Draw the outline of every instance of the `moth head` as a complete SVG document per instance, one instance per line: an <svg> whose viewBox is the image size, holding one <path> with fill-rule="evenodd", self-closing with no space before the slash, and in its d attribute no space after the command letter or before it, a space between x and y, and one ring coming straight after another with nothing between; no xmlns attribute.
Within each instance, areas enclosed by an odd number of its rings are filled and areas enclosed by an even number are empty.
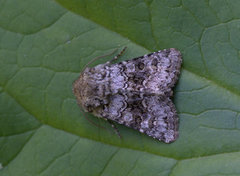
<svg viewBox="0 0 240 176"><path fill-rule="evenodd" d="M104 99L102 96L101 85L97 84L96 80L92 76L91 74L88 74L88 72L82 72L79 77L73 84L73 91L77 99L79 105L87 112L92 112L98 107L102 105L104 101Z"/></svg>

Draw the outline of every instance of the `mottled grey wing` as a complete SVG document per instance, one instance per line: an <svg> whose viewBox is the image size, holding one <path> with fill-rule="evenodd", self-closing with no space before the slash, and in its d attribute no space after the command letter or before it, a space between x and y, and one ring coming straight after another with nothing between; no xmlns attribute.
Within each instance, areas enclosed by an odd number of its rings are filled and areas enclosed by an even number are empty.
<svg viewBox="0 0 240 176"><path fill-rule="evenodd" d="M74 92L77 97L79 103L85 111L94 113L96 116L115 121L137 130L161 141L168 143L176 140L178 133L178 118L175 107L170 98L172 94L172 88L176 82L180 73L181 59L180 52L173 48L163 50L127 61L125 61L115 64L105 63L92 68L88 68L81 74L79 78L74 84Z"/></svg>
<svg viewBox="0 0 240 176"><path fill-rule="evenodd" d="M124 89L123 91L128 91L143 92L151 94L156 94L164 96L172 96L172 88L175 84L177 80L180 73L181 61L182 63L181 55L179 51L173 48L169 48L171 49L166 49L146 55L130 60L121 62L116 64L110 65L109 69L110 77L112 78L110 82L110 87L113 93L117 91L117 90Z"/></svg>
<svg viewBox="0 0 240 176"><path fill-rule="evenodd" d="M129 93L116 94L109 97L109 103L100 108L95 109L94 114L100 117L106 118L137 130L161 141L168 143L175 141L178 136L178 118L175 107L169 97L165 97L154 95L149 95L127 92Z"/></svg>

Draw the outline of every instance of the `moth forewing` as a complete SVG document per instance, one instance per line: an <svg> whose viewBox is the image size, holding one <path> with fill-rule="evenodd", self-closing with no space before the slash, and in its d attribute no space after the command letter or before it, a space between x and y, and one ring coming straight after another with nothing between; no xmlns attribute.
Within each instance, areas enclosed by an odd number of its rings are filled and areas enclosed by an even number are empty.
<svg viewBox="0 0 240 176"><path fill-rule="evenodd" d="M137 130L161 141L168 143L175 141L178 136L178 116L174 105L171 99L172 94L172 89L176 83L177 80L180 73L181 64L182 60L180 52L173 48L166 49L129 60L114 64L108 63L99 65L92 68L88 68L83 71L73 85L74 89L74 93L80 106L87 112L91 112L97 116L107 119Z"/></svg>

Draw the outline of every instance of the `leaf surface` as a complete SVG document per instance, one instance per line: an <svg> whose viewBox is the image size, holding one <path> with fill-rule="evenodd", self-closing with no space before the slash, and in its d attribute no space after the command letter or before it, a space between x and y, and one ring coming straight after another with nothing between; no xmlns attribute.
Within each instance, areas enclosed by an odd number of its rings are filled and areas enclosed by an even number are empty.
<svg viewBox="0 0 240 176"><path fill-rule="evenodd" d="M240 175L240 169L238 165L240 158L239 150L240 146L240 39L240 0L216 0L204 1L185 0L179 1L151 0L117 1L105 0L101 1L65 0L50 1L46 0L1 0L0 5L0 167L0 175L127 175L226 175ZM183 64L180 79L175 90L174 100L180 117L180 135L176 142L169 144L162 143L121 125L117 126L124 139L119 139L105 121L80 111L72 91L72 83L78 76L83 67L94 57L112 52L116 48L122 49L125 45L129 48L120 60L125 60L165 48L178 48L183 56ZM112 57L108 57L96 61L93 65L108 61ZM84 116L107 129L94 126Z"/></svg>

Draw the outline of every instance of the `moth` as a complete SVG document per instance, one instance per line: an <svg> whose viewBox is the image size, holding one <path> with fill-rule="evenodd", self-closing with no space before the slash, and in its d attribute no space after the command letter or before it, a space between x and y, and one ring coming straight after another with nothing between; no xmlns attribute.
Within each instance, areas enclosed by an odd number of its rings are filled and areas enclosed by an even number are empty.
<svg viewBox="0 0 240 176"><path fill-rule="evenodd" d="M180 71L182 60L181 54L176 48L169 48L171 49L166 49L129 60L120 62L115 64L110 61L91 68L87 67L81 72L79 78L73 83L73 91L77 99L78 104L82 107L85 112L93 113L95 116L122 124L161 141L168 143L175 141L179 134L178 129L179 119L174 105L171 99L173 95L172 89L177 81ZM119 57L120 53L114 60Z"/></svg>

